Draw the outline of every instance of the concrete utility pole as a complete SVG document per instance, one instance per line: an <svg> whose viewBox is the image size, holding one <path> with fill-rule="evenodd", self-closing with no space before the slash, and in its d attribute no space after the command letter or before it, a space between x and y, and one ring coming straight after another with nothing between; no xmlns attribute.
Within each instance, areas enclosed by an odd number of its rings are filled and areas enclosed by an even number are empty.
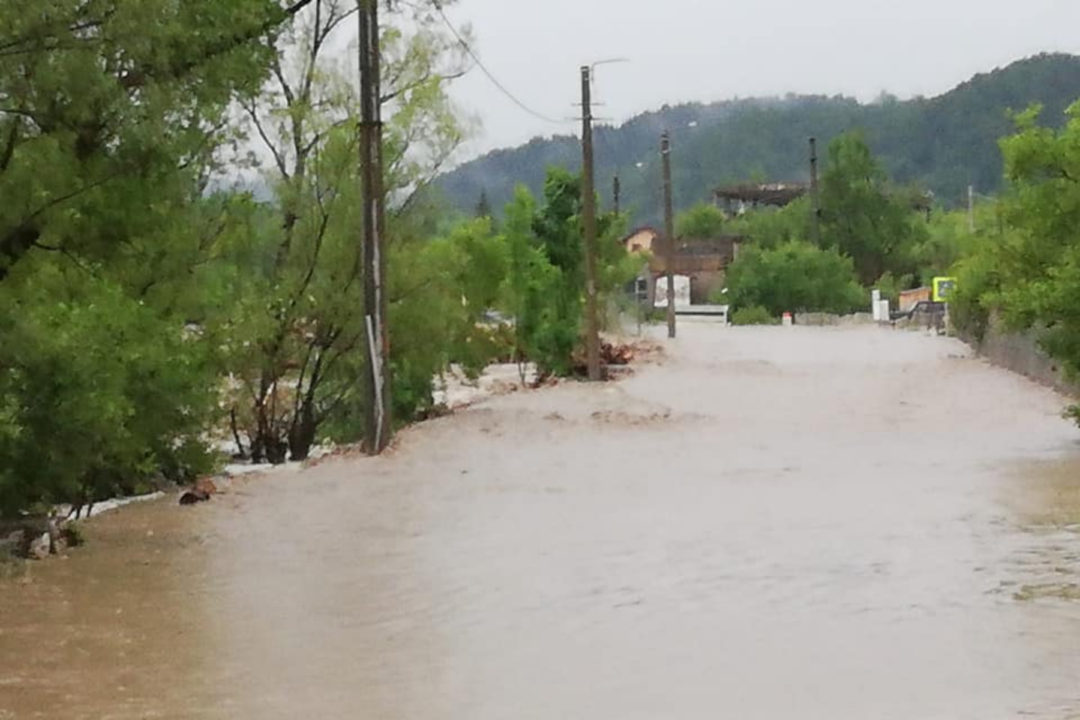
<svg viewBox="0 0 1080 720"><path fill-rule="evenodd" d="M668 337L672 339L676 337L676 323L674 277L674 270L675 248L670 151L670 134L666 131L662 134L661 145L661 151L663 171L663 186L665 225L666 285Z"/></svg>
<svg viewBox="0 0 1080 720"><path fill-rule="evenodd" d="M594 175L594 161L592 127L591 90L591 67L582 65L581 72L583 121L582 138L583 156L583 219L586 289L586 343L588 375L590 381L597 381L601 380L599 328L597 300L596 265L596 197Z"/></svg>
<svg viewBox="0 0 1080 720"><path fill-rule="evenodd" d="M812 212L812 225L811 227L812 239L815 245L820 245L821 240L820 231L820 219L821 213L818 174L818 158L817 153L816 138L812 137L809 139L810 153L811 187L810 188Z"/></svg>
<svg viewBox="0 0 1080 720"><path fill-rule="evenodd" d="M615 214L618 215L620 211L621 184L619 175L615 174L613 181L613 209Z"/></svg>
<svg viewBox="0 0 1080 720"><path fill-rule="evenodd" d="M362 248L362 271L365 321L369 368L363 380L365 404L365 446L370 453L380 454L391 440L391 393L390 389L387 318L387 301L384 283L386 260L384 251L385 203L383 182L380 62L378 0L357 0L359 24L359 62L361 93L360 153L361 195L363 225Z"/></svg>

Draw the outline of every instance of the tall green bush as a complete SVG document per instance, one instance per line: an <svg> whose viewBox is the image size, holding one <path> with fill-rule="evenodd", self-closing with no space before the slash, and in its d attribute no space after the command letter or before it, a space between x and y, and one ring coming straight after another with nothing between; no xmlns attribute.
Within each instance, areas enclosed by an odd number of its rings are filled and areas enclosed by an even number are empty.
<svg viewBox="0 0 1080 720"><path fill-rule="evenodd" d="M822 214L821 229L823 246L835 248L852 259L858 280L867 287L887 272L899 277L915 270L914 248L925 234L925 223L918 214L913 212L905 193L898 193L859 133L848 133L835 139L829 146L828 161L821 183L821 200Z"/></svg>
<svg viewBox="0 0 1080 720"><path fill-rule="evenodd" d="M205 345L194 330L131 298L111 283L54 267L39 267L34 274L35 288L12 298L3 288L0 298L11 311L1 330L6 340L0 348L0 518L57 502L89 502L148 489L158 479L181 481L210 470L214 461L202 434L217 412L216 376Z"/></svg>
<svg viewBox="0 0 1080 720"><path fill-rule="evenodd" d="M751 247L744 248L729 270L727 278L727 293L721 298L736 308L764 307L772 316L778 316L784 312L826 312L844 314L864 307L868 301L868 295L856 280L852 261L841 255L834 249L822 249L805 242L792 241L771 249Z"/></svg>

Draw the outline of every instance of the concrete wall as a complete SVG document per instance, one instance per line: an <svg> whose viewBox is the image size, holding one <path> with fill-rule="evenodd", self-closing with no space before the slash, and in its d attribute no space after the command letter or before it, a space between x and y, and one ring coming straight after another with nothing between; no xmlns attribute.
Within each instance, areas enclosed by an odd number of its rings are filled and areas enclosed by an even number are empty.
<svg viewBox="0 0 1080 720"><path fill-rule="evenodd" d="M794 317L794 321L796 325L812 326L833 326L863 324L873 323L873 317L867 313L858 313L844 316L826 313L796 313Z"/></svg>
<svg viewBox="0 0 1080 720"><path fill-rule="evenodd" d="M992 323L981 342L969 337L960 337L993 364L1023 375L1035 381L1069 395L1076 396L1080 395L1080 386L1067 380L1058 364L1039 348L1036 331L1017 333L1004 332L997 323Z"/></svg>

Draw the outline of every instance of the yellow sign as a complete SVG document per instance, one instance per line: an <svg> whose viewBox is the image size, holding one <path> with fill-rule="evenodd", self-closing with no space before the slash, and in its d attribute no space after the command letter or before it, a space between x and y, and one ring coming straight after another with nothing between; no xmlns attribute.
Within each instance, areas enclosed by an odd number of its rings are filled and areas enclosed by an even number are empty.
<svg viewBox="0 0 1080 720"><path fill-rule="evenodd" d="M937 277L933 279L933 302L948 302L950 296L955 289L957 284L957 279L954 277Z"/></svg>

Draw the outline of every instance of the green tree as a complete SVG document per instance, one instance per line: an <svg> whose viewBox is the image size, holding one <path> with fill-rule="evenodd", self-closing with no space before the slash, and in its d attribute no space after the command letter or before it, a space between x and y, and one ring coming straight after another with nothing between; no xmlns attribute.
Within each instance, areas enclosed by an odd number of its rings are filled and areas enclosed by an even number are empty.
<svg viewBox="0 0 1080 720"><path fill-rule="evenodd" d="M185 330L155 309L130 297L121 286L49 257L33 257L20 262L19 273L33 274L32 289L0 285L0 300L9 311L0 322L0 440L0 520L59 502L82 504L148 489L160 479L180 481L210 469L213 461L201 436L217 405L208 346L199 341L197 330Z"/></svg>
<svg viewBox="0 0 1080 720"><path fill-rule="evenodd" d="M558 272L551 263L534 235L533 226L536 210L536 200L525 186L518 186L513 202L508 205L505 212L504 230L509 256L509 265L504 290L504 306L514 321L514 357L519 366L523 383L525 378L524 365L529 360L534 360L543 371L549 371L553 362L543 357L536 341L541 334L541 328L553 321L550 301L558 279Z"/></svg>
<svg viewBox="0 0 1080 720"><path fill-rule="evenodd" d="M725 234L727 221L723 211L712 204L702 202L677 215L675 219L675 232L677 237L706 239L719 237Z"/></svg>
<svg viewBox="0 0 1080 720"><path fill-rule="evenodd" d="M730 221L728 227L730 233L743 236L756 246L764 248L774 248L789 242L807 240L811 235L810 221L811 217L810 203L808 198L802 198L782 208L752 210Z"/></svg>
<svg viewBox="0 0 1080 720"><path fill-rule="evenodd" d="M553 283L547 288L549 321L540 325L533 340L538 363L543 371L563 375L570 373L573 352L579 343L582 323L584 279L584 261L581 222L582 187L580 177L560 168L551 168L548 173L544 188L544 202L533 216L532 229L536 241L553 269Z"/></svg>
<svg viewBox="0 0 1080 720"><path fill-rule="evenodd" d="M822 210L822 242L828 247L833 247L852 258L859 280L865 285L870 285L888 271L899 276L913 270L912 252L922 230L910 207L894 196L884 172L859 134L849 133L834 140L829 147L829 163L822 180L821 198Z"/></svg>
<svg viewBox="0 0 1080 720"><path fill-rule="evenodd" d="M306 458L322 427L333 415L336 439L351 439L344 417L352 418L352 433L362 432L355 384L366 363L357 228L360 222L353 199L358 181L356 173L355 86L326 52L356 7L346 0L316 0L314 10L274 40L273 80L243 106L253 133L273 160L265 175L275 193L279 218L275 227L252 226L252 241L262 259L259 274L251 274L240 283L249 293L242 312L229 315L226 322L245 338L231 357L230 370L243 387L236 400L247 403L237 411L248 430L253 458L279 462ZM441 165L465 134L446 97L446 82L461 72L461 47L437 30L436 19L420 5L403 17L392 15L383 28L385 139L385 188L392 201L388 224L388 252L394 265L426 257L423 194ZM442 345L429 344L434 364L401 358L401 349L410 347L415 314L393 306L390 314L402 320L391 325L392 370L399 368L402 396L396 408L401 418L412 418L418 406L430 404L430 379L445 359ZM387 290L392 304L410 304L419 296L413 289L399 287L407 274L391 267Z"/></svg>
<svg viewBox="0 0 1080 720"><path fill-rule="evenodd" d="M0 302L11 311L0 323L0 510L6 518L61 502L81 502L143 489L163 477L177 481L211 468L205 435L216 415L215 345L194 321L212 302L193 293L213 251L236 230L225 203L205 195L223 143L231 138L229 103L254 91L267 75L271 56L261 38L273 33L311 0L284 7L275 0L240 0L236 2L137 0L103 3L75 0L13 1L0 9L0 260Z"/></svg>
<svg viewBox="0 0 1080 720"><path fill-rule="evenodd" d="M1059 131L1037 125L1038 107L1017 117L1017 132L1001 142L1011 188L1001 207L1008 228L1005 235L983 245L973 258L962 264L962 280L979 286L978 302L987 311L998 311L1013 328L1038 328L1043 346L1073 374L1080 373L1080 102L1069 108L1067 125Z"/></svg>
<svg viewBox="0 0 1080 720"><path fill-rule="evenodd" d="M519 185L513 202L506 207L504 230L509 259L508 273L503 295L505 308L515 320L515 353L519 362L534 361L541 374L567 375L572 369L574 352L581 344L584 286L584 263L581 220L582 188L580 176L561 168L549 168L542 202L539 206L527 188ZM619 240L626 231L625 219L613 213L603 213L598 217L597 288L601 303L605 304L633 278L639 268L637 261L628 255Z"/></svg>
<svg viewBox="0 0 1080 720"><path fill-rule="evenodd" d="M729 267L725 300L736 309L762 307L774 318L785 312L817 311L844 314L862 308L869 297L857 282L851 260L841 255L834 249L820 249L808 243L793 241L772 249L764 249L751 246L742 250L738 259Z"/></svg>
<svg viewBox="0 0 1080 720"><path fill-rule="evenodd" d="M963 207L969 183L988 195L1001 189L1004 180L997 140L1012 130L1008 112L1038 102L1046 105L1046 124L1059 127L1066 107L1080 96L1080 57L1056 53L1032 57L975 77L939 97L863 103L847 97L801 96L738 99L709 104L691 103L668 106L633 118L617 128L597 128L597 145L611 150L598 156L597 178L619 174L623 181L623 207L630 208L632 225L662 224L656 181L660 171L655 145L658 128L696 126L691 132L680 133L673 148L674 192L678 211L712 199L711 191L718 185L742 182L757 174L766 181L807 179L806 137L821 137L823 146L852 127L864 128L867 140L891 177L902 183L914 183L932 190L945 208ZM451 202L462 211L470 213L482 188L487 188L492 204L500 207L511 201L514 185L524 182L536 195L541 191L546 168L553 165L572 166L579 162L580 148L573 137L561 135L493 153L461 165L439 180Z"/></svg>
<svg viewBox="0 0 1080 720"><path fill-rule="evenodd" d="M101 3L78 0L16 0L0 10L0 176L0 280L26 253L51 249L97 259L106 258L159 219L164 204L188 201L193 184L205 183L217 144L227 138L227 110L231 99L254 89L265 75L271 56L259 39L292 16L273 0L239 0L227 3L205 0L178 3L159 0Z"/></svg>
<svg viewBox="0 0 1080 720"><path fill-rule="evenodd" d="M442 373L452 364L458 366L467 376L476 377L493 359L510 349L501 345L486 320L487 313L501 304L503 285L510 265L509 249L504 238L494 233L488 219L481 218L462 222L445 235L432 239L419 234L413 242L402 243L400 238L396 247L405 254L392 256L390 319L394 332L391 354L394 388L395 416L406 422L425 415L433 406L433 378Z"/></svg>
<svg viewBox="0 0 1080 720"><path fill-rule="evenodd" d="M927 232L913 250L913 257L918 270L918 278L922 285L929 286L934 276L949 275L958 262L980 251L985 242L1004 237L1006 229L1005 221L997 202L981 202L976 205L974 218L975 230L971 230L971 218L966 210L935 213L927 226Z"/></svg>
<svg viewBox="0 0 1080 720"><path fill-rule="evenodd" d="M759 306L749 306L738 308L734 310L731 316L731 324L736 326L759 325L773 325L777 324L777 317L771 314L766 308Z"/></svg>

